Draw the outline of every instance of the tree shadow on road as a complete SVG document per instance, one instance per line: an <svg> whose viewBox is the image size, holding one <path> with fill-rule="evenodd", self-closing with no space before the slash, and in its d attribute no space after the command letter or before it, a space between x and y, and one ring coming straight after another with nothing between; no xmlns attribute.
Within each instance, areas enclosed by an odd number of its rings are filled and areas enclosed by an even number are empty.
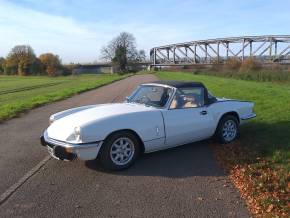
<svg viewBox="0 0 290 218"><path fill-rule="evenodd" d="M207 141L201 141L203 142L192 143L181 146L174 148L156 152L142 155L136 162L134 166L123 171L116 172L112 172L104 171L101 167L99 163L94 161L86 161L85 164L88 168L93 170L111 173L115 175L136 176L153 176L177 178L182 178L196 176L225 176L225 173L220 169L215 160L212 153Z"/></svg>

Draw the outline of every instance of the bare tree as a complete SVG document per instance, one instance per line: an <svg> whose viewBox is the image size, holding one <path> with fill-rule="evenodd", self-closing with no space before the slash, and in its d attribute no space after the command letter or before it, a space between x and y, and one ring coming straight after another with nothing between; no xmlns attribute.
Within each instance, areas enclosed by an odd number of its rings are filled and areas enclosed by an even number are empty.
<svg viewBox="0 0 290 218"><path fill-rule="evenodd" d="M125 71L127 67L128 64L133 63L139 62L146 58L145 53L143 50L139 51L136 49L136 41L134 36L130 33L126 32L122 32L115 38L109 42L107 46L103 47L101 51L102 57L102 59L109 61L111 61L120 68L121 71Z"/></svg>
<svg viewBox="0 0 290 218"><path fill-rule="evenodd" d="M144 50L139 50L137 56L136 61L139 62L145 62L146 60L146 55Z"/></svg>

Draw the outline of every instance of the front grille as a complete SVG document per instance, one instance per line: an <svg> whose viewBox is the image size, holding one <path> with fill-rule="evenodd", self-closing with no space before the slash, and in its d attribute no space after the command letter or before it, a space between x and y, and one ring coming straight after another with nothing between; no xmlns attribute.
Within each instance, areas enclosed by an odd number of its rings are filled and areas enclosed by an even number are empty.
<svg viewBox="0 0 290 218"><path fill-rule="evenodd" d="M55 146L54 151L55 156L57 157L61 160L72 160L76 159L77 155L73 153L69 153L65 150L66 149L60 146Z"/></svg>
<svg viewBox="0 0 290 218"><path fill-rule="evenodd" d="M47 146L52 147L50 148L54 148L56 146L48 142L46 142Z"/></svg>

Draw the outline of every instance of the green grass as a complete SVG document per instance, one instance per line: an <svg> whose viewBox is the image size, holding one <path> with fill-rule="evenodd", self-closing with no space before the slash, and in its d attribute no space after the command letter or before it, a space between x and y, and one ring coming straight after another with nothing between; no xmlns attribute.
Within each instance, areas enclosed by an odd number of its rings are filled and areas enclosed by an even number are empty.
<svg viewBox="0 0 290 218"><path fill-rule="evenodd" d="M253 101L255 105L254 109L257 117L248 123L241 127L241 136L239 140L248 150L248 156L243 160L235 160L236 163L240 163L245 162L255 169L259 168L261 163L260 158L267 161L267 167L271 168L276 171L279 177L279 188L283 189L282 192L287 192L287 183L289 182L290 162L290 83L286 83L280 84L268 82L259 82L231 79L205 75L196 75L188 73L175 72L159 72L155 74L161 79L166 80L190 80L203 82L206 86L215 96L222 97ZM266 186L272 184L265 184Z"/></svg>
<svg viewBox="0 0 290 218"><path fill-rule="evenodd" d="M205 71L201 71L195 72L195 74L206 75L216 76L221 77L229 78L246 80L262 82L278 82L282 83L287 82L289 83L290 79L290 71L282 70L276 70L262 69L260 70L250 70L246 71L234 70L229 71L227 70L219 70L215 71L213 70Z"/></svg>
<svg viewBox="0 0 290 218"><path fill-rule="evenodd" d="M95 88L126 77L127 76L113 75L81 75L77 76L56 77L36 76L21 77L17 76L0 76L0 121L13 117L24 111L46 103L66 98L78 93Z"/></svg>

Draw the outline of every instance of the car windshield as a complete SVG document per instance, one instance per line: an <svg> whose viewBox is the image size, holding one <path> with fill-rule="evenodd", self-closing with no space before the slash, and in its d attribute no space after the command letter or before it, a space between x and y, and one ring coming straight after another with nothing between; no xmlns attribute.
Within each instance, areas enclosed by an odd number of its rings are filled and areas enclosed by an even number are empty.
<svg viewBox="0 0 290 218"><path fill-rule="evenodd" d="M158 107L159 108L164 107L170 98L173 92L173 89L168 87L159 86L151 85L141 85L133 94L128 100L128 102L135 103L144 104L148 106Z"/></svg>

